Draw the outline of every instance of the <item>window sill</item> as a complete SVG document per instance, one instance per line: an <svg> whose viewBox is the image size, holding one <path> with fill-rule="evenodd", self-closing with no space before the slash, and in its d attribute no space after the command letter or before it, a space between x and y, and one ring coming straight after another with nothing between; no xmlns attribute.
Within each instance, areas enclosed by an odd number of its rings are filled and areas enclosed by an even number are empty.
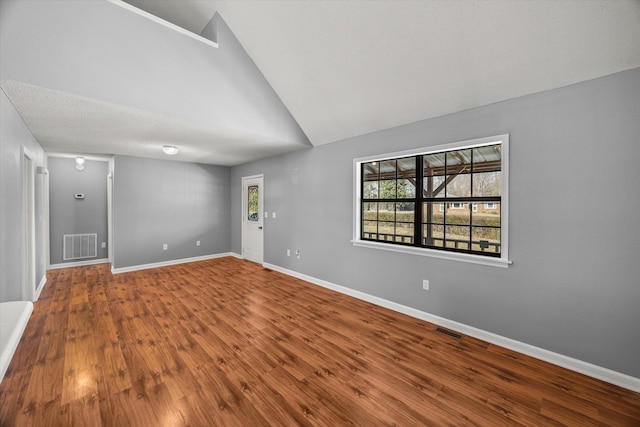
<svg viewBox="0 0 640 427"><path fill-rule="evenodd" d="M415 255L424 256L448 260L465 262L495 267L507 268L513 263L510 260L501 258L485 257L477 255L452 252L442 251L424 248L413 247L359 240L352 240L351 243L355 246L404 253Z"/></svg>

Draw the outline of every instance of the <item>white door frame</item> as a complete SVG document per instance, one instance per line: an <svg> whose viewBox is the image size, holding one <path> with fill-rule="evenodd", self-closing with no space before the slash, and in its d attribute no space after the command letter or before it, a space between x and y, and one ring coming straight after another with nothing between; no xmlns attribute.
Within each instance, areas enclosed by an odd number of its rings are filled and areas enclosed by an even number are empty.
<svg viewBox="0 0 640 427"><path fill-rule="evenodd" d="M113 172L109 172L107 179L107 239L108 259L111 265L113 269L113 202L113 179L114 175Z"/></svg>
<svg viewBox="0 0 640 427"><path fill-rule="evenodd" d="M36 255L35 251L36 243L35 236L36 232L35 227L35 170L34 156L26 147L22 147L22 189L23 207L22 212L23 222L22 281L22 300L29 301L34 301L36 294Z"/></svg>
<svg viewBox="0 0 640 427"><path fill-rule="evenodd" d="M264 174L258 174L256 175L242 177L241 186L241 201L242 199L241 208L241 254L243 258L248 259L245 255L245 229L247 205L247 195L245 192L245 181L256 179L260 179L259 200L259 217L262 223L262 229L264 232ZM264 260L264 233L263 231L262 246L260 249L260 258L257 262L262 264Z"/></svg>
<svg viewBox="0 0 640 427"><path fill-rule="evenodd" d="M47 271L50 265L50 207L49 205L50 201L49 186L50 188L49 173L45 168L43 175L43 205L42 207L44 212L43 237L44 246L45 254L45 272Z"/></svg>

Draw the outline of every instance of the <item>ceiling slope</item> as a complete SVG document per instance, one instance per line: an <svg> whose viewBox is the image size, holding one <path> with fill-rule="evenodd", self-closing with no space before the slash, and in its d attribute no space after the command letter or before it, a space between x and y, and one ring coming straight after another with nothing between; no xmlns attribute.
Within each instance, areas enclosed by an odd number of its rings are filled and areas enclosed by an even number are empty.
<svg viewBox="0 0 640 427"><path fill-rule="evenodd" d="M233 165L310 146L306 136L219 15L214 15L208 31L214 31L219 48L204 44L110 2L103 1L73 2L55 0L46 2L4 1L0 4L0 70L1 86L46 151L137 155L148 157L163 157L162 144L178 145L182 150L174 159L224 165Z"/></svg>
<svg viewBox="0 0 640 427"><path fill-rule="evenodd" d="M514 1L510 0L428 1L350 1L186 0L127 0L132 3L197 32L203 22L187 18L185 9L208 13L219 12L313 143L318 145L350 137L572 84L640 66L640 0L600 0Z"/></svg>

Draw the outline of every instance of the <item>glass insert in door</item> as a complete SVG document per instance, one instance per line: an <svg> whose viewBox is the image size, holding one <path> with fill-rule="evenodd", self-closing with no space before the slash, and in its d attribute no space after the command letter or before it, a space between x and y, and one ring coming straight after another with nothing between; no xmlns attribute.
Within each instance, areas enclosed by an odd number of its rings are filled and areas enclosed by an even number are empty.
<svg viewBox="0 0 640 427"><path fill-rule="evenodd" d="M258 202L259 190L259 186L253 185L248 187L247 220L249 221L258 222L259 218L259 209Z"/></svg>

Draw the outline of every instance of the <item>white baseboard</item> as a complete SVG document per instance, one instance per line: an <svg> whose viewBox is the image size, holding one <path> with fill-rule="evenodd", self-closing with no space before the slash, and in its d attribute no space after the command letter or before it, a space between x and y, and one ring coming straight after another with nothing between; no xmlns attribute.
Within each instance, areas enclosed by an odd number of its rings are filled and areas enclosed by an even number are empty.
<svg viewBox="0 0 640 427"><path fill-rule="evenodd" d="M456 331L461 333L550 363L633 391L640 392L640 379L635 377L592 364L502 336L464 324L416 309L326 281L268 263L263 263L264 267L356 298L416 318Z"/></svg>
<svg viewBox="0 0 640 427"><path fill-rule="evenodd" d="M47 281L46 274L42 277L42 278L39 284L34 297L34 302L38 300L41 293L45 286Z"/></svg>
<svg viewBox="0 0 640 427"><path fill-rule="evenodd" d="M168 266L186 263L201 261L224 257L231 256L238 256L231 252L227 252L223 253L188 258L145 264L119 268L113 268L113 265L111 270L112 274L116 274L141 270Z"/></svg>
<svg viewBox="0 0 640 427"><path fill-rule="evenodd" d="M49 265L48 270L67 268L92 265L100 264L109 263L109 261L106 257L101 259L97 259L93 260L82 261L66 263L62 263Z"/></svg>
<svg viewBox="0 0 640 427"><path fill-rule="evenodd" d="M0 333L0 382L2 381L11 361L26 327L31 314L33 310L33 303L29 301L13 301L9 302L0 303L0 327L2 330Z"/></svg>

